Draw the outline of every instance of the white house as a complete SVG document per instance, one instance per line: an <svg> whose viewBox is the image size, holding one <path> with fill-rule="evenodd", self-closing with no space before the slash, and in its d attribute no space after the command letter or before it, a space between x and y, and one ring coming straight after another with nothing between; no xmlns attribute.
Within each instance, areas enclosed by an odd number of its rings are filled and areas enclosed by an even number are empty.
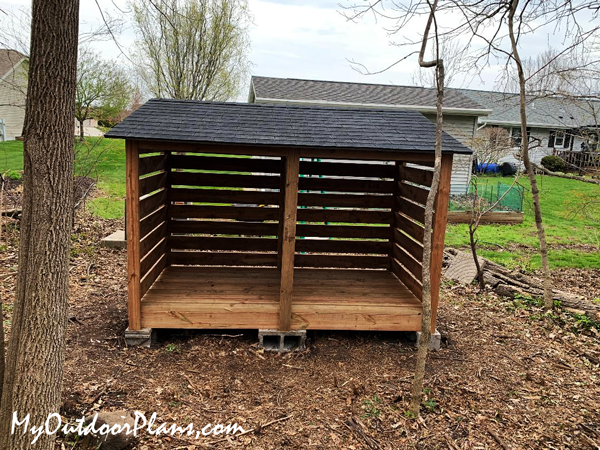
<svg viewBox="0 0 600 450"><path fill-rule="evenodd" d="M25 113L28 61L26 57L16 50L4 49L0 49L0 141L13 140L22 135Z"/></svg>

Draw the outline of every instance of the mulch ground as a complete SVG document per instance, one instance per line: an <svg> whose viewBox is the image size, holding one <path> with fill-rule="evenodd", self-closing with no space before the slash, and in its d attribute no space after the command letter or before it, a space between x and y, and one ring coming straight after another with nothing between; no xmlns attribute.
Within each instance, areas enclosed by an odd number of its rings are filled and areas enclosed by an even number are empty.
<svg viewBox="0 0 600 450"><path fill-rule="evenodd" d="M157 344L151 349L126 347L122 336L127 325L126 302L126 252L99 247L100 239L124 225L120 222L80 216L77 220L70 275L71 286L70 311L62 415L73 419L98 411L125 410L145 412L147 417L156 411L158 423L194 424L197 430L210 423L236 423L251 433L212 444L220 438L160 437L144 434L132 449L250 448L255 449L462 449L597 448L600 443L600 366L592 364L600 359L599 330L561 310L546 315L529 300L498 298L494 293L478 293L475 287L445 283L438 322L443 338L443 349L429 355L425 383L427 393L420 420L406 417L416 350L400 333L340 332L310 332L308 350L283 356L259 351L256 331L159 331ZM5 323L9 329L17 261L17 221L6 226L0 277L0 286L5 303ZM560 288L588 296L590 301L600 296L600 270L560 270L553 277ZM72 448L67 439L61 439L56 448ZM365 434L346 424L351 418Z"/></svg>

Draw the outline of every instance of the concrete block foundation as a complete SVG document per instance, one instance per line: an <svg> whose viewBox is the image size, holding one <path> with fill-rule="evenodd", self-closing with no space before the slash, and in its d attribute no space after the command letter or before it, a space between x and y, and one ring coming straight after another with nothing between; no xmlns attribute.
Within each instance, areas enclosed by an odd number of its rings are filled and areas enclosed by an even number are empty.
<svg viewBox="0 0 600 450"><path fill-rule="evenodd" d="M127 328L124 334L125 339L127 346L141 346L149 348L156 342L156 331L150 328L145 328L138 330L131 330Z"/></svg>
<svg viewBox="0 0 600 450"><path fill-rule="evenodd" d="M287 352L299 350L304 350L306 347L306 330L299 330L283 331L266 329L262 329L258 331L259 343L259 347L268 351Z"/></svg>
<svg viewBox="0 0 600 450"><path fill-rule="evenodd" d="M436 329L434 333L431 336L431 338L429 344L429 350L434 350L436 351L440 349L441 345L441 335L437 329ZM415 332L416 336L416 342L415 346L419 347L419 343L421 338L422 332Z"/></svg>

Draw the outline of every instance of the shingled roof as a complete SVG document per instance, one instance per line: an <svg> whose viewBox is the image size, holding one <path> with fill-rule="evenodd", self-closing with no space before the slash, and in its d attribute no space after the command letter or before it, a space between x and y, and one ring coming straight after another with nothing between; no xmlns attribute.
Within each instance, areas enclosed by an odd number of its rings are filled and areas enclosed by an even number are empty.
<svg viewBox="0 0 600 450"><path fill-rule="evenodd" d="M105 137L127 139L198 143L334 148L416 152L434 152L435 125L417 111L358 109L207 102L184 100L151 99L110 131ZM443 152L468 154L472 151L444 132L443 141Z"/></svg>
<svg viewBox="0 0 600 450"><path fill-rule="evenodd" d="M251 82L251 94L256 102L264 102L275 101L279 102L336 104L341 105L363 106L396 107L400 109L417 109L421 111L435 112L437 89L419 87L330 81L310 80L253 76ZM448 111L453 110L458 113L486 114L490 112L478 103L458 91L446 91L444 101L444 109Z"/></svg>

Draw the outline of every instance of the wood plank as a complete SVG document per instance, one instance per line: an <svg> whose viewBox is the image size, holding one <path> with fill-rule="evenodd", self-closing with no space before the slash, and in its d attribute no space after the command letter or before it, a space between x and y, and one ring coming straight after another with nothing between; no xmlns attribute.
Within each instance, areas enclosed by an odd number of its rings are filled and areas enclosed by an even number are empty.
<svg viewBox="0 0 600 450"><path fill-rule="evenodd" d="M359 224L357 223L376 224L389 224L393 223L393 216L391 211L357 210L313 209L298 209L298 221L315 222L325 222L348 223Z"/></svg>
<svg viewBox="0 0 600 450"><path fill-rule="evenodd" d="M425 209L422 205L408 201L402 197L397 197L397 211L422 224L424 223L425 215Z"/></svg>
<svg viewBox="0 0 600 450"><path fill-rule="evenodd" d="M399 245L403 248L412 256L418 261L422 261L423 257L423 250L422 243L417 242L411 238L401 230L398 228L394 228L394 242Z"/></svg>
<svg viewBox="0 0 600 450"><path fill-rule="evenodd" d="M316 312L292 312L292 318L291 329L307 329L348 330L381 331L385 330L390 331L417 331L421 329L421 314L404 315L402 311L395 315L385 314L355 314L350 312L334 314L324 314Z"/></svg>
<svg viewBox="0 0 600 450"><path fill-rule="evenodd" d="M286 172L287 164L285 158L281 158L280 163L280 173L279 200L278 232L277 235L278 239L277 254L277 267L279 271L281 271L282 265L282 257L283 239L280 238L284 235L285 212L283 205L285 205L286 191ZM281 278L281 272L279 272L280 280Z"/></svg>
<svg viewBox="0 0 600 450"><path fill-rule="evenodd" d="M281 233L277 239L281 240L280 251L280 263L279 263L281 274L279 316L279 330L286 331L290 330L291 320L291 315L294 275L294 264L298 202L299 174L299 154L298 150L290 150L285 160L285 174L284 201L282 205L283 211L283 227Z"/></svg>
<svg viewBox="0 0 600 450"><path fill-rule="evenodd" d="M431 302L432 316L431 331L435 332L440 292L444 246L451 181L453 156L451 154L442 156L439 187L436 199L436 207L437 213L433 225L432 244L430 274L431 278Z"/></svg>
<svg viewBox="0 0 600 450"><path fill-rule="evenodd" d="M216 174L211 173L185 172L175 171L171 173L171 186L181 186L185 185L190 186L223 187L252 188L258 188L279 189L279 176L255 175Z"/></svg>
<svg viewBox="0 0 600 450"><path fill-rule="evenodd" d="M347 194L330 194L308 193L300 193L298 203L301 206L341 207L366 208L391 208L394 204L394 197L391 195L369 195Z"/></svg>
<svg viewBox="0 0 600 450"><path fill-rule="evenodd" d="M400 180L407 181L421 185L426 187L430 187L433 177L433 171L422 170L415 168L405 166L401 166L399 170L400 174Z"/></svg>
<svg viewBox="0 0 600 450"><path fill-rule="evenodd" d="M392 261L392 271L407 288L414 294L417 299L422 300L422 285L419 281L415 279L409 271L402 266L398 260L394 258Z"/></svg>
<svg viewBox="0 0 600 450"><path fill-rule="evenodd" d="M324 253L328 252L335 253L346 253L383 254L388 254L391 247L390 241L369 241L347 240L330 240L297 239L296 244L296 252L315 252Z"/></svg>
<svg viewBox="0 0 600 450"><path fill-rule="evenodd" d="M140 236L145 237L149 233L161 223L167 219L167 206L162 206L141 220L139 228Z"/></svg>
<svg viewBox="0 0 600 450"><path fill-rule="evenodd" d="M140 245L140 257L143 258L152 248L156 246L161 239L167 236L167 222L163 222L149 233L141 240Z"/></svg>
<svg viewBox="0 0 600 450"><path fill-rule="evenodd" d="M140 218L144 218L156 210L161 206L167 204L168 192L166 189L163 189L143 198L139 202L139 212Z"/></svg>
<svg viewBox="0 0 600 450"><path fill-rule="evenodd" d="M268 236L277 236L278 228L278 223L262 223L240 222L213 221L193 220L169 220L169 229L171 233L184 233L203 234L226 235Z"/></svg>
<svg viewBox="0 0 600 450"><path fill-rule="evenodd" d="M167 240L166 236L164 236L155 247L151 249L149 253L142 258L140 262L140 268L142 279L162 256L168 251Z"/></svg>
<svg viewBox="0 0 600 450"><path fill-rule="evenodd" d="M162 171L166 170L166 155L162 154L163 155L156 155L145 157L140 158L139 163L139 175L143 176L153 172Z"/></svg>
<svg viewBox="0 0 600 450"><path fill-rule="evenodd" d="M386 164L368 164L356 162L322 162L300 161L300 173L304 175L316 175L358 177L385 178L394 178L395 172L394 165Z"/></svg>
<svg viewBox="0 0 600 450"><path fill-rule="evenodd" d="M140 304L142 295L140 285L141 281L140 270L140 225L139 206L138 204L140 195L139 190L139 155L137 141L126 140L126 190L127 194L126 199L127 253L128 281L127 279L128 293L128 321L130 330L141 330L141 315Z"/></svg>
<svg viewBox="0 0 600 450"><path fill-rule="evenodd" d="M390 239L392 232L391 231L390 227L380 226L371 226L331 225L311 225L297 224L297 236L308 237L323 237L346 238Z"/></svg>
<svg viewBox="0 0 600 450"><path fill-rule="evenodd" d="M280 174L280 161L275 159L238 158L234 158L222 156L179 155L178 155L174 154L171 161L172 168L182 169L220 171L249 173L259 173Z"/></svg>
<svg viewBox="0 0 600 450"><path fill-rule="evenodd" d="M397 260L407 269L411 272L415 279L421 281L423 276L422 271L422 267L421 263L417 261L404 249L398 245L394 243L393 250L393 257Z"/></svg>
<svg viewBox="0 0 600 450"><path fill-rule="evenodd" d="M140 197L148 194L159 189L166 187L167 173L165 172L162 172L140 179L139 184L140 186L139 191Z"/></svg>
<svg viewBox="0 0 600 450"><path fill-rule="evenodd" d="M250 191L238 190L218 190L204 189L182 188L169 188L169 201L176 202L189 202L220 203L231 204L235 203L244 204L275 205L276 207L279 203L279 193L273 192Z"/></svg>
<svg viewBox="0 0 600 450"><path fill-rule="evenodd" d="M394 190L394 181L350 179L316 178L303 177L299 181L299 190L320 191L354 192L371 193L392 193Z"/></svg>
<svg viewBox="0 0 600 450"><path fill-rule="evenodd" d="M167 264L167 254L163 254L163 256L159 260L148 272L141 281L140 286L140 292L143 297L157 279L165 268Z"/></svg>
<svg viewBox="0 0 600 450"><path fill-rule="evenodd" d="M295 256L295 266L300 267L350 268L388 269L389 265L389 259L387 255L380 256L330 255L316 255L300 254Z"/></svg>
<svg viewBox="0 0 600 450"><path fill-rule="evenodd" d="M415 185L408 184L403 182L398 182L398 195L415 202L424 205L426 204L428 194L429 190L423 188Z"/></svg>
<svg viewBox="0 0 600 450"><path fill-rule="evenodd" d="M491 211L483 215L480 220L479 224L518 224L523 223L524 214L517 212ZM448 211L447 217L448 223L471 223L471 213L468 211Z"/></svg>
<svg viewBox="0 0 600 450"><path fill-rule="evenodd" d="M276 253L267 254L255 253L221 253L205 252L183 251L171 251L170 256L171 265L214 265L237 266L276 266L277 262L277 257Z"/></svg>
<svg viewBox="0 0 600 450"><path fill-rule="evenodd" d="M423 226L412 221L403 215L396 212L396 227L400 229L419 242L423 242L424 234L424 230Z"/></svg>
<svg viewBox="0 0 600 450"><path fill-rule="evenodd" d="M241 251L277 251L277 239L261 238L216 237L179 236L169 236L169 245L171 249L182 250L218 250Z"/></svg>
<svg viewBox="0 0 600 450"><path fill-rule="evenodd" d="M251 221L278 220L279 212L279 208L253 207L231 206L217 206L195 205L169 205L169 217L174 218L232 219Z"/></svg>

